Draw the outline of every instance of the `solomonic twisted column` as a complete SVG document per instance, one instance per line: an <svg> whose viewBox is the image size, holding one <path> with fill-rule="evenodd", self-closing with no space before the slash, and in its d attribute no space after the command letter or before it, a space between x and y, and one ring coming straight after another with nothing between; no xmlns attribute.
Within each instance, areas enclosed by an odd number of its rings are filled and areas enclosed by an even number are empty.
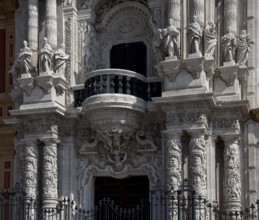
<svg viewBox="0 0 259 220"><path fill-rule="evenodd" d="M223 139L225 143L224 154L224 184L223 189L224 187L224 207L225 211L239 211L241 206L241 189L240 168L240 157L239 144L238 140L234 137L227 137Z"/></svg>
<svg viewBox="0 0 259 220"><path fill-rule="evenodd" d="M182 147L181 140L180 136L176 135L174 136L169 136L168 139L166 146L167 152L167 162L166 167L167 165L167 183L168 189L172 189L174 191L178 190L182 183ZM176 219L178 211L177 208L176 204L173 204L177 201L173 201L171 214L170 214L172 219Z"/></svg>
<svg viewBox="0 0 259 220"><path fill-rule="evenodd" d="M50 141L45 141L45 145L43 149L43 204L44 208L55 208L57 202L58 194L58 179L57 158L57 143L53 140L48 140Z"/></svg>

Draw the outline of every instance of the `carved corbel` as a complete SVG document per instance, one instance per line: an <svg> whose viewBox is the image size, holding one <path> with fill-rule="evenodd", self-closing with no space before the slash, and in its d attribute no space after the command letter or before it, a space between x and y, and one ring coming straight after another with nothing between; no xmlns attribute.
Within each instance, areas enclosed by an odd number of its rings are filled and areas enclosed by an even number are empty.
<svg viewBox="0 0 259 220"><path fill-rule="evenodd" d="M219 68L220 76L222 80L226 82L227 87L233 86L234 85L234 81L237 79L238 65L235 65L231 66L223 66Z"/></svg>
<svg viewBox="0 0 259 220"><path fill-rule="evenodd" d="M49 94L51 89L52 88L54 83L53 76L49 75L45 74L47 75L38 76L36 79L38 86L43 89L43 90L45 94Z"/></svg>
<svg viewBox="0 0 259 220"><path fill-rule="evenodd" d="M62 95L64 92L65 91L68 89L68 85L65 78L62 76L57 76L59 77L55 76L57 77L54 76L54 86L56 90L57 95Z"/></svg>
<svg viewBox="0 0 259 220"><path fill-rule="evenodd" d="M215 65L214 58L212 57L213 58L207 57L205 57L204 64L204 70L208 79L211 79L213 76L215 72L214 73Z"/></svg>
<svg viewBox="0 0 259 220"><path fill-rule="evenodd" d="M247 66L245 65L240 65L238 68L238 78L240 82L241 83L247 81L247 77L249 73L249 70Z"/></svg>
<svg viewBox="0 0 259 220"><path fill-rule="evenodd" d="M201 74L204 69L204 58L202 57L196 57L194 58L189 58L185 60L186 65L186 69L190 72L193 77L193 79L199 79Z"/></svg>
<svg viewBox="0 0 259 220"><path fill-rule="evenodd" d="M34 87L34 78L32 78L30 74L26 74L26 77L25 74L22 75L25 75L21 78L17 79L18 84L20 88L24 91L27 96L30 96L32 91Z"/></svg>
<svg viewBox="0 0 259 220"><path fill-rule="evenodd" d="M164 79L166 77L167 77L173 82L175 81L177 76L180 72L181 66L181 61L179 60L165 60L167 61L162 61L157 67L158 73L160 77Z"/></svg>

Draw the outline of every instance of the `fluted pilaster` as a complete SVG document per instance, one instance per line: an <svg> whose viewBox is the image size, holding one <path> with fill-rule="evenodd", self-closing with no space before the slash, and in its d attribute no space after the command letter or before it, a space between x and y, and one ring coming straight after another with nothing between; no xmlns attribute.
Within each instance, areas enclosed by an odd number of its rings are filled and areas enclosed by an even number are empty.
<svg viewBox="0 0 259 220"><path fill-rule="evenodd" d="M225 137L224 140L225 145L224 152L224 187L223 185L224 193L224 207L225 211L236 211L240 210L241 204L241 189L240 168L240 149L239 142L236 137Z"/></svg>
<svg viewBox="0 0 259 220"><path fill-rule="evenodd" d="M57 49L57 19L56 4L56 0L46 0L46 28L45 26L46 33L45 37L47 37L49 42L53 49Z"/></svg>
<svg viewBox="0 0 259 220"><path fill-rule="evenodd" d="M45 208L48 207L55 207L57 198L58 196L58 179L57 158L57 144L55 141L51 140L49 141L45 141L45 145L43 149L43 204Z"/></svg>
<svg viewBox="0 0 259 220"><path fill-rule="evenodd" d="M225 0L224 3L224 31L227 32L227 29L230 25L235 34L236 33L237 33L237 0Z"/></svg>
<svg viewBox="0 0 259 220"><path fill-rule="evenodd" d="M28 42L29 46L32 51L32 64L33 66L37 66L38 58L38 0L29 0L28 3Z"/></svg>
<svg viewBox="0 0 259 220"><path fill-rule="evenodd" d="M173 19L174 23L175 26L180 29L181 21L181 0L169 0L168 3L168 20L171 19Z"/></svg>
<svg viewBox="0 0 259 220"><path fill-rule="evenodd" d="M204 26L204 22L205 22L204 18L205 8L204 0L191 0L190 3L190 8L189 12L190 10L191 20L193 16L197 16L198 22L203 26Z"/></svg>

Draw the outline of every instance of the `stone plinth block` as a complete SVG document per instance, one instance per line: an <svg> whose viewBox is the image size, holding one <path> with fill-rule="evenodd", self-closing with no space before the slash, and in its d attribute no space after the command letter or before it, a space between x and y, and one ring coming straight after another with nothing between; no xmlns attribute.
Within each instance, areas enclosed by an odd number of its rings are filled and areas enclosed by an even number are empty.
<svg viewBox="0 0 259 220"><path fill-rule="evenodd" d="M24 92L27 95L25 96L30 96L32 91L34 87L34 78L32 78L31 74L27 73L28 74L21 74L21 78L17 79L19 86Z"/></svg>
<svg viewBox="0 0 259 220"><path fill-rule="evenodd" d="M238 79L238 65L236 65L230 66L227 65L219 67L219 72L220 80L219 78L215 78L215 92L221 101L227 101L240 100L241 96L240 95L240 85Z"/></svg>

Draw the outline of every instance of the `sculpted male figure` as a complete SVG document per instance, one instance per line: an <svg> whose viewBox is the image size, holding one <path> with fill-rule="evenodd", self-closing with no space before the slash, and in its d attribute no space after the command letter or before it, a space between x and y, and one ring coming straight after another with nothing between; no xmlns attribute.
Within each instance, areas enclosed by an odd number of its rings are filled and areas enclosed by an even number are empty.
<svg viewBox="0 0 259 220"><path fill-rule="evenodd" d="M250 40L250 36L251 35L247 34L246 30L242 30L240 35L238 39L237 50L237 62L241 65L245 65L247 61L248 57L248 53L250 52L251 43Z"/></svg>
<svg viewBox="0 0 259 220"><path fill-rule="evenodd" d="M52 62L52 55L53 51L51 46L48 42L48 39L46 38L43 39L44 42L40 51L40 58L42 70L44 72L49 72L51 70Z"/></svg>
<svg viewBox="0 0 259 220"><path fill-rule="evenodd" d="M204 55L208 57L213 57L214 55L216 44L217 41L216 36L215 25L213 21L209 21L204 31Z"/></svg>
<svg viewBox="0 0 259 220"><path fill-rule="evenodd" d="M230 25L227 29L227 33L223 36L222 36L221 40L222 48L223 48L224 62L227 62L234 61L235 53L237 44L236 43L236 37L232 30L231 26Z"/></svg>
<svg viewBox="0 0 259 220"><path fill-rule="evenodd" d="M18 58L18 59L20 63L21 73L29 73L32 68L31 60L32 56L32 52L30 48L26 45L28 45L27 41L23 41L24 46L25 47L21 48Z"/></svg>
<svg viewBox="0 0 259 220"><path fill-rule="evenodd" d="M200 25L197 20L197 16L193 16L193 23L190 23L187 27L187 37L189 45L189 54L196 53L201 53L200 48L200 43L202 36L202 30L200 26Z"/></svg>
<svg viewBox="0 0 259 220"><path fill-rule="evenodd" d="M164 45L165 55L171 57L175 56L178 57L179 57L179 49L177 44L178 38L178 37L180 33L177 28L173 25L173 19L169 19L169 26L164 29L160 29L158 30L160 33L162 40L163 38Z"/></svg>
<svg viewBox="0 0 259 220"><path fill-rule="evenodd" d="M66 54L65 49L65 45L66 44L62 43L60 48L55 51L54 56L54 68L56 73L61 75L65 73L66 63L69 57L69 56L70 55Z"/></svg>

